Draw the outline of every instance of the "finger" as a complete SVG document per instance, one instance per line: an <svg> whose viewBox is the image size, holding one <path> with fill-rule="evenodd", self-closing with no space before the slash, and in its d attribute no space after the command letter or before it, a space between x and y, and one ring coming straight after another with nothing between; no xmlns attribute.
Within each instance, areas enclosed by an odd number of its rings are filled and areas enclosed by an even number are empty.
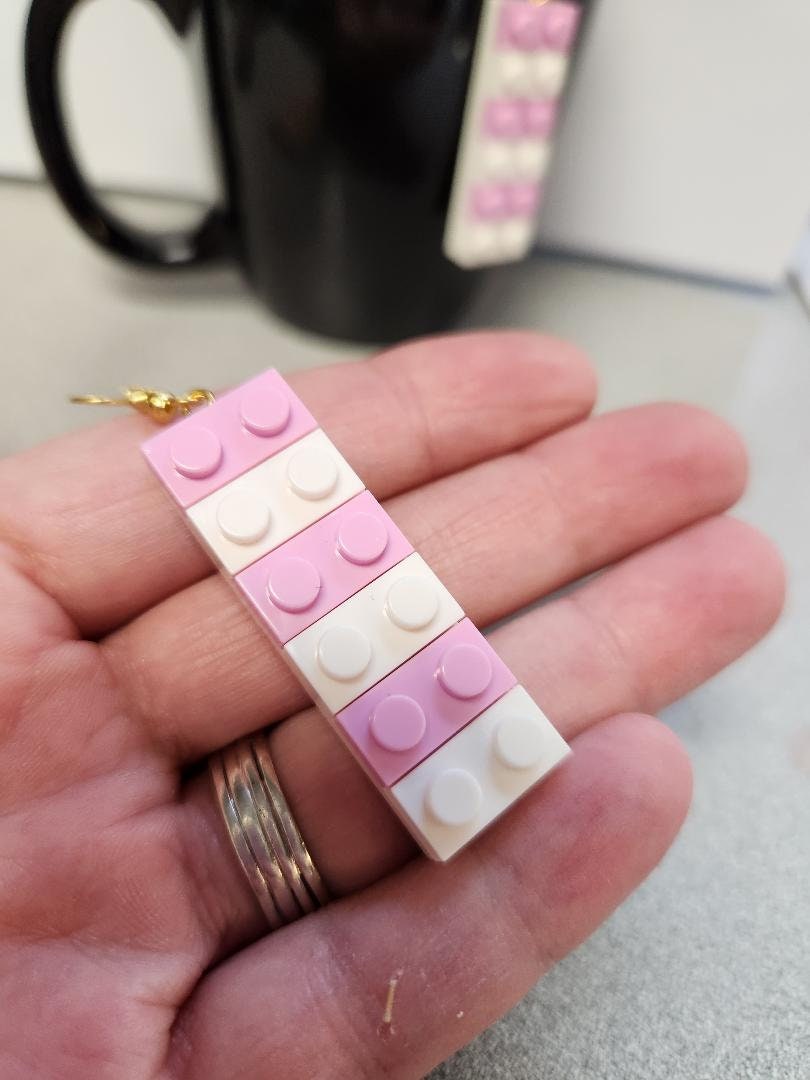
<svg viewBox="0 0 810 1080"><path fill-rule="evenodd" d="M700 518L726 508L738 498L745 476L744 456L738 438L725 424L705 412L684 406L652 406L611 414L574 426L520 452L489 461L390 501L391 513L473 620L484 626L556 588ZM295 678L224 582L212 577L180 593L128 625L104 645L110 662L151 736L175 758L190 760L305 705L307 699Z"/></svg>
<svg viewBox="0 0 810 1080"><path fill-rule="evenodd" d="M534 610L498 629L489 639L568 740L610 713L639 709L656 711L714 674L761 638L777 616L783 598L782 564L770 543L751 527L723 517L706 522L642 552L583 585L579 590ZM323 719L312 708L276 728L270 746L283 789L315 861L334 894L352 893L397 868L415 852L412 841ZM226 842L212 849L210 838L223 833L207 783L190 786L179 812L178 832L190 846L187 862L206 868L199 900L213 934L211 947L228 950L261 934L263 926L256 904Z"/></svg>
<svg viewBox="0 0 810 1080"><path fill-rule="evenodd" d="M369 1077L414 1078L424 1074L504 1013L559 959L584 940L660 861L686 814L691 788L688 760L673 734L651 718L625 715L602 723L576 740L571 760L480 841L445 866L418 860L367 891L332 906L261 941L211 972L199 985L176 1028L170 1072L183 1080L210 1080L265 1075L269 1062L284 1062L284 1080ZM385 1005L392 979L396 989L388 1018Z"/></svg>
<svg viewBox="0 0 810 1080"><path fill-rule="evenodd" d="M398 347L366 362L345 364L291 376L289 381L374 492L386 496L524 444L589 413L595 394L594 376L582 356L567 344L532 334L498 332L429 339ZM137 446L151 431L147 422L135 416L66 436L0 464L0 537L24 552L31 576L63 605L85 635L96 636L212 571L208 560L144 462Z"/></svg>

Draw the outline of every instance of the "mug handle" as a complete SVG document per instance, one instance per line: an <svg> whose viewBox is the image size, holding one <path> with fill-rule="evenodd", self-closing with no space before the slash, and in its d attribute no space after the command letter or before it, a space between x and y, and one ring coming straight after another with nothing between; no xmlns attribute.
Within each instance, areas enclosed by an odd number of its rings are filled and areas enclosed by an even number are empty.
<svg viewBox="0 0 810 1080"><path fill-rule="evenodd" d="M154 233L125 223L101 205L80 172L69 143L58 85L58 64L63 32L68 17L81 0L33 0L27 23L25 43L25 77L28 106L36 142L47 174L67 210L85 233L99 245L127 259L146 265L179 267L203 262L228 252L230 238L225 213L213 208L193 230L181 232ZM194 0L154 0L179 36L185 34Z"/></svg>

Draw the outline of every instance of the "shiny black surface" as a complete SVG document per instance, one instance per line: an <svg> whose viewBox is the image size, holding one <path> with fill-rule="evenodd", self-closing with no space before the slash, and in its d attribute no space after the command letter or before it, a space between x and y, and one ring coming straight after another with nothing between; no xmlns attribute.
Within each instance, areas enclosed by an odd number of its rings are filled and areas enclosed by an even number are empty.
<svg viewBox="0 0 810 1080"><path fill-rule="evenodd" d="M441 242L481 0L202 0L208 59L228 188L227 214L212 213L192 235L154 236L126 226L97 204L74 163L65 132L57 88L56 67L64 20L79 0L34 0L26 36L26 75L30 110L39 147L50 178L75 219L96 242L136 262L174 266L201 261L228 251L236 253L256 291L284 318L313 331L361 340L389 340L448 326L478 277L453 265L442 255ZM183 33L195 8L191 0L156 0L178 33Z"/></svg>
<svg viewBox="0 0 810 1080"><path fill-rule="evenodd" d="M83 0L34 0L29 13L25 43L25 77L29 111L38 148L48 175L65 206L79 226L97 243L123 257L142 264L173 267L201 262L220 255L231 247L231 236L224 215L212 210L196 228L188 232L155 234L127 225L99 203L84 179L75 161L66 129L59 90L59 55L67 18ZM188 11L184 0L155 0L178 31L183 32Z"/></svg>
<svg viewBox="0 0 810 1080"><path fill-rule="evenodd" d="M389 339L446 327L474 283L475 275L456 268L440 252L480 2L424 0L207 0L209 47L241 251L251 280L270 305L291 321L322 332L355 338Z"/></svg>

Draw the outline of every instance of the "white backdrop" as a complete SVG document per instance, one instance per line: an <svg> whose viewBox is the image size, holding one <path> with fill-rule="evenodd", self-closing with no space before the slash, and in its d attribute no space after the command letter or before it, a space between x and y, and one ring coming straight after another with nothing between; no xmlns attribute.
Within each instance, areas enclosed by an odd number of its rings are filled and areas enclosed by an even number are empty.
<svg viewBox="0 0 810 1080"><path fill-rule="evenodd" d="M677 5L659 0L600 0L575 82L541 222L543 240L567 249L769 286L781 277L810 208L810 5L796 0L772 0L766 7L756 0L681 0ZM193 66L154 10L142 0L92 0L77 15L68 40L65 75L78 146L97 182L127 189L181 193L208 200L218 188ZM0 0L0 173L35 176L38 168L25 117L20 58L26 0Z"/></svg>

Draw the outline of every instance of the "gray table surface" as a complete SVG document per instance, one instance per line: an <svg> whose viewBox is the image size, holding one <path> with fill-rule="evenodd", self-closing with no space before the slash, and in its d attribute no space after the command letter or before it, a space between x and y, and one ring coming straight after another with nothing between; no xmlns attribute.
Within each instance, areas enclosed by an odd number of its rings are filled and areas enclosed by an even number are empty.
<svg viewBox="0 0 810 1080"><path fill-rule="evenodd" d="M753 462L752 483L738 513L766 530L781 545L790 573L789 605L778 627L756 650L668 710L665 716L691 751L696 777L694 806L682 834L659 870L588 942L561 964L504 1019L434 1073L436 1080L476 1077L488 1080L810 1080L810 467L810 320L789 289L772 296L556 257L540 257L499 274L478 296L465 321L468 326L524 326L567 336L588 350L601 376L600 410L662 398L688 400L712 407L735 423L748 440ZM0 374L0 452L7 453L96 418L62 403L70 392L110 390L134 380L176 389L236 380L271 364L287 371L360 354L361 350L306 336L283 326L257 306L231 269L165 276L122 269L90 249L59 212L49 194L35 185L0 183Z"/></svg>

